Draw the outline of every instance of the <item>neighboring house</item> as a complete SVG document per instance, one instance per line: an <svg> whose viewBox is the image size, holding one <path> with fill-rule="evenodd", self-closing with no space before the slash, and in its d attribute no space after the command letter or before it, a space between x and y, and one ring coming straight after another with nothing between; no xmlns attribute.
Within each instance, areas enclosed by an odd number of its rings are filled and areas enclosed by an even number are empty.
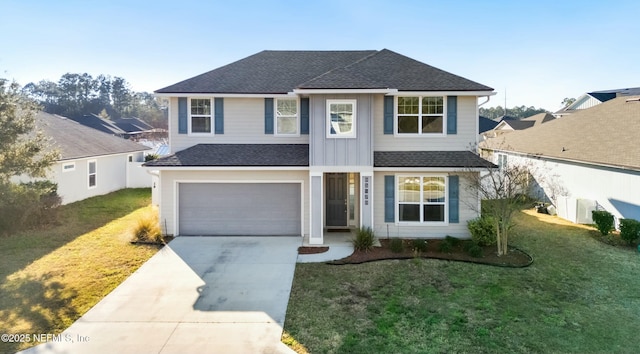
<svg viewBox="0 0 640 354"><path fill-rule="evenodd" d="M123 138L132 138L136 139L141 138L159 138L166 137L166 129L158 129L141 120L138 118L129 118L107 119L102 118L94 114L90 114L73 118L69 118L81 124L111 135L114 135Z"/></svg>
<svg viewBox="0 0 640 354"><path fill-rule="evenodd" d="M619 218L632 218L640 220L640 146L637 139L640 134L640 96L622 96L530 129L510 133L485 141L479 145L498 165L513 164L524 164L531 167L537 184L535 194L542 200L549 200L556 206L559 216L574 222L591 223L591 210L598 208L605 209Z"/></svg>
<svg viewBox="0 0 640 354"><path fill-rule="evenodd" d="M553 113L554 116L558 118L569 115L577 111L590 108L617 97L624 96L640 95L640 86L635 88L631 88L617 89L597 91L586 93L577 98L575 102Z"/></svg>
<svg viewBox="0 0 640 354"><path fill-rule="evenodd" d="M534 127L539 125L556 119L554 116L548 113L540 113L529 117L518 119L519 118L505 117L501 118L494 128L483 133L481 141L498 136L502 134L518 130L522 130Z"/></svg>
<svg viewBox="0 0 640 354"><path fill-rule="evenodd" d="M123 131L128 134L140 134L154 129L154 127L143 121L138 118L133 117L129 118L120 118L112 120L113 124L119 128Z"/></svg>
<svg viewBox="0 0 640 354"><path fill-rule="evenodd" d="M467 150L478 141L478 98L495 94L492 88L449 73L388 50L375 51L264 51L225 66L156 91L157 95L169 100L169 144L173 154L144 164L160 176L160 215L163 228L172 235L304 235L313 244L322 244L325 232L371 226L379 236L442 238L446 236L469 237L467 221L478 216L479 195L468 190L469 174L494 165Z"/></svg>
<svg viewBox="0 0 640 354"><path fill-rule="evenodd" d="M69 117L66 119L70 119L85 126L92 128L107 134L114 135L120 137L125 137L126 132L119 127L115 125L112 121L102 118L94 114L88 114L84 115L75 117Z"/></svg>
<svg viewBox="0 0 640 354"><path fill-rule="evenodd" d="M60 159L52 167L48 178L58 184L58 193L62 198L63 205L90 197L104 194L124 188L145 187L150 187L152 178L142 166L144 159L144 154L149 148L121 138L98 131L61 116L40 112L36 115L36 126L50 139L54 149L60 152Z"/></svg>
<svg viewBox="0 0 640 354"><path fill-rule="evenodd" d="M479 133L481 134L490 130L494 129L499 123L499 121L488 118L483 116L479 116Z"/></svg>

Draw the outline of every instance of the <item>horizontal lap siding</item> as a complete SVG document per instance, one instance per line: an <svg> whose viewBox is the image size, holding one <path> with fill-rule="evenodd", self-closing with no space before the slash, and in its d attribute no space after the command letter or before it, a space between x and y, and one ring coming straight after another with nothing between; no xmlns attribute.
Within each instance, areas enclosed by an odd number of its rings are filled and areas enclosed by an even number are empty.
<svg viewBox="0 0 640 354"><path fill-rule="evenodd" d="M387 237L387 224L390 237L425 238L443 238L448 235L460 238L470 238L466 222L477 217L477 193L472 193L469 189L468 179L464 178L464 174L460 174L460 182L459 191L460 195L459 206L459 223L450 223L446 226L402 225L397 225L393 222L389 223L385 223L385 210L384 205L385 197L384 188L385 175L396 175L392 172L375 172L374 177L374 231L378 237ZM398 211L394 203L394 216ZM416 174L430 174L426 172L421 173L416 171ZM407 174L405 171L401 174Z"/></svg>
<svg viewBox="0 0 640 354"><path fill-rule="evenodd" d="M264 98L224 98L224 134L220 134L207 136L191 136L187 134L178 134L178 98L171 98L170 125L171 123L170 136L170 147L172 152L180 151L197 144L210 143L241 144L273 143L278 144L307 144L309 140L307 135L302 135L295 137L284 137L271 134L265 134L264 129Z"/></svg>
<svg viewBox="0 0 640 354"><path fill-rule="evenodd" d="M565 206L569 203L570 210L574 210L577 199L595 200L605 209L615 215L616 218L632 218L640 220L640 171L630 171L563 162L538 158L534 159L514 154L508 154L508 165L512 166L521 165L527 167L531 172L538 188L534 188L534 197L541 200L547 198L556 205L560 196L564 197ZM559 216L574 222L576 218L575 213L565 214L558 208ZM497 161L497 157L493 155L494 161Z"/></svg>
<svg viewBox="0 0 640 354"><path fill-rule="evenodd" d="M375 151L408 151L425 150L458 151L468 150L476 144L478 119L477 118L477 97L457 96L457 134L435 137L404 137L391 134L384 134L383 117L383 104L384 96L376 95L374 101L374 133L375 131L374 147Z"/></svg>
<svg viewBox="0 0 640 354"><path fill-rule="evenodd" d="M303 234L309 234L309 202L309 175L308 171L203 171L161 171L161 179L162 183L161 196L161 227L169 234L173 234L175 227L175 203L174 196L175 181L196 182L196 181L209 182L221 181L230 182L247 180L254 181L303 181L302 189L303 223Z"/></svg>

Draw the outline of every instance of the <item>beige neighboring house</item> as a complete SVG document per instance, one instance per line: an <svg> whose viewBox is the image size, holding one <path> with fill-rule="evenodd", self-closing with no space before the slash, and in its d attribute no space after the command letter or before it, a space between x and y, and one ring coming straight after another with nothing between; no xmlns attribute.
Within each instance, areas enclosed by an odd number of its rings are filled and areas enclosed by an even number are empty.
<svg viewBox="0 0 640 354"><path fill-rule="evenodd" d="M54 148L60 151L60 158L52 167L48 178L58 184L58 193L62 198L62 203L66 204L87 198L108 193L125 188L151 187L152 177L141 165L144 161L145 152L151 152L148 147L97 130L83 125L62 116L39 112L36 117L36 125L46 136L50 138Z"/></svg>
<svg viewBox="0 0 640 354"><path fill-rule="evenodd" d="M533 168L538 197L552 202L557 208L559 216L574 222L591 223L591 211L597 208L609 211L617 218L633 218L640 221L640 146L637 141L640 134L640 95L636 96L621 96L592 107L529 129L514 132L490 139L480 144L485 156L502 166L506 164L527 164Z"/></svg>

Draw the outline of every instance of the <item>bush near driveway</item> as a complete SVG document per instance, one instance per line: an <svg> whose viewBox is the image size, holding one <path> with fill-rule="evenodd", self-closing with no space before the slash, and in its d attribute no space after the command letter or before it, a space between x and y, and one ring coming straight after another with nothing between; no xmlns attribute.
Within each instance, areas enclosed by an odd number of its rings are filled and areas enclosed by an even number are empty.
<svg viewBox="0 0 640 354"><path fill-rule="evenodd" d="M64 330L118 285L156 252L159 248L151 246L134 246L129 243L130 230L136 223L140 216L148 212L150 200L150 189L128 189L66 205L59 208L59 219L57 225L44 230L34 230L0 238L0 333L16 334L33 333L44 333L57 334ZM0 342L0 353L15 352L38 343L12 343Z"/></svg>

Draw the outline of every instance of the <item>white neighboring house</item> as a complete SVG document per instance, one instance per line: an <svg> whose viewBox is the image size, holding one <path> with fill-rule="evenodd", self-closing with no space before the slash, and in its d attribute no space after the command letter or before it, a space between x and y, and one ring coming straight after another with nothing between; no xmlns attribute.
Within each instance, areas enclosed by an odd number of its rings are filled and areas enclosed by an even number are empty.
<svg viewBox="0 0 640 354"><path fill-rule="evenodd" d="M151 187L153 177L141 166L144 161L145 152L150 152L148 147L114 136L104 133L61 116L40 112L36 115L36 125L46 136L50 138L54 148L59 150L61 157L51 168L48 178L58 184L58 193L62 198L62 203L67 204L87 198L108 193L125 188L134 188Z"/></svg>
<svg viewBox="0 0 640 354"><path fill-rule="evenodd" d="M592 223L591 211L597 208L609 211L617 218L632 218L640 221L640 145L637 140L640 133L640 95L619 97L530 129L508 133L479 144L484 154L499 165L508 164L526 164L532 167L537 184L537 197L551 201L557 207L559 217L578 223Z"/></svg>
<svg viewBox="0 0 640 354"><path fill-rule="evenodd" d="M640 95L640 87L634 87L636 88L613 89L609 90L595 91L583 94L579 97L571 104L553 113L556 118L567 116L578 111L590 108L607 101L617 97Z"/></svg>

